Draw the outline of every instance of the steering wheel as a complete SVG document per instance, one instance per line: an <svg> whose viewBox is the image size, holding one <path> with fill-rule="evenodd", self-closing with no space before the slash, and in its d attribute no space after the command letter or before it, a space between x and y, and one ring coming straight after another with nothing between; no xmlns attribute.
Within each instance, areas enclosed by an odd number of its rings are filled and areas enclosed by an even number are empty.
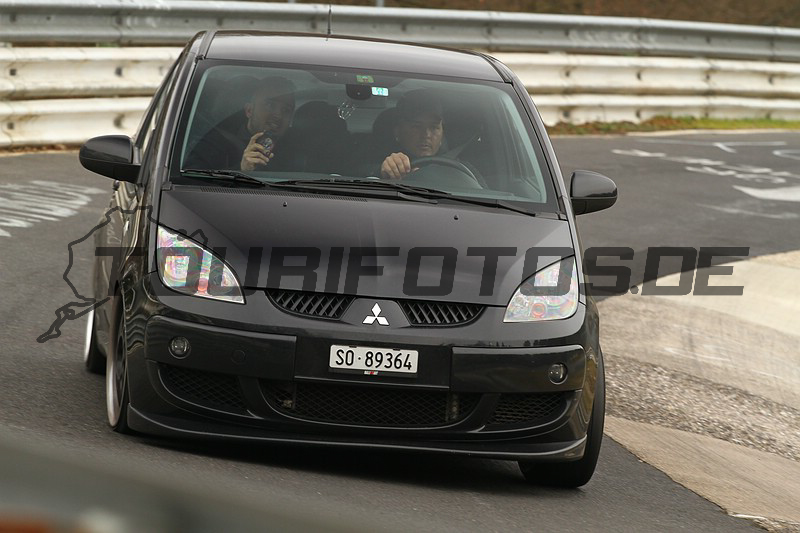
<svg viewBox="0 0 800 533"><path fill-rule="evenodd" d="M477 176L465 165L459 161L451 158L439 156L430 156L416 159L411 162L411 166L419 168L430 165L439 165L451 167L461 172L459 175L469 179L472 185L476 184L482 188L485 186Z"/></svg>

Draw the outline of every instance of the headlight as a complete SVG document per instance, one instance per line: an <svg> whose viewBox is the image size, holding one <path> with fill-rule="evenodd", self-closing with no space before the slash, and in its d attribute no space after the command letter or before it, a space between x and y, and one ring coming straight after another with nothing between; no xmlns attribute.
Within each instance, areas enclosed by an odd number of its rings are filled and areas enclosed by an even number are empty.
<svg viewBox="0 0 800 533"><path fill-rule="evenodd" d="M525 322L551 320L570 318L577 310L579 290L575 261L575 257L569 257L553 264L541 270L522 284L517 290L511 299L507 307L504 318L504 322ZM565 293L566 284L562 286L562 290L558 290L559 272L563 265L565 270L564 274L569 276L569 286ZM559 295L546 294L549 293L564 293Z"/></svg>
<svg viewBox="0 0 800 533"><path fill-rule="evenodd" d="M244 304L244 299L240 286L232 269L209 251L186 237L158 226L157 258L159 275L164 285L178 292L194 296Z"/></svg>

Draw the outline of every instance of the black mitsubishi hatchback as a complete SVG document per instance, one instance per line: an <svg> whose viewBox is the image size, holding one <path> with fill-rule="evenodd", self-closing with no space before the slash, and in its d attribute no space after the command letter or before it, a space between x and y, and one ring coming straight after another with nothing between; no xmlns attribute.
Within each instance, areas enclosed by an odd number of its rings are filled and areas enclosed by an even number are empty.
<svg viewBox="0 0 800 533"><path fill-rule="evenodd" d="M518 461L526 480L546 485L581 486L592 477L601 445L605 405L603 364L595 303L586 292L574 215L610 207L618 194L612 180L590 171L575 171L568 192L541 120L520 80L500 62L483 54L375 40L314 35L225 31L200 33L186 46L151 102L135 137L105 136L88 140L79 158L87 169L115 179L112 200L95 233L94 306L87 328L85 362L90 372L105 372L108 420L115 431L167 436L442 452Z"/></svg>

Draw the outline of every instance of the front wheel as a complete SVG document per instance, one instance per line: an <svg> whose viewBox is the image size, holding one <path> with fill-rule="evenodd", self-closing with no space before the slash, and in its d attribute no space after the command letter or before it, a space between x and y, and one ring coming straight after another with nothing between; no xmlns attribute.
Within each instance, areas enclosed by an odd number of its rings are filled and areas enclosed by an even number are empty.
<svg viewBox="0 0 800 533"><path fill-rule="evenodd" d="M584 455L580 460L567 462L543 463L526 460L519 460L519 468L527 481L533 484L556 487L575 488L585 485L591 478L595 470L602 442L605 412L605 390L604 367L601 354L598 370L595 395L587 436L587 440Z"/></svg>
<svg viewBox="0 0 800 533"><path fill-rule="evenodd" d="M127 413L129 402L126 343L125 338L125 322L121 305L117 314L117 324L114 339L110 352L106 358L106 398L108 422L114 431L125 434L133 433L127 422Z"/></svg>

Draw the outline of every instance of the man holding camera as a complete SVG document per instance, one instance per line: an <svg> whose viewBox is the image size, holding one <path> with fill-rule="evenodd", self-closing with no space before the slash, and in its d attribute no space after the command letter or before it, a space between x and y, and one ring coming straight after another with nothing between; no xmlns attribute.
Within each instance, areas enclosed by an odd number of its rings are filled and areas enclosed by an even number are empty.
<svg viewBox="0 0 800 533"><path fill-rule="evenodd" d="M263 169L276 170L285 170L289 159L282 142L291 122L295 107L294 86L287 78L273 76L260 81L243 109L244 114L235 116L235 123L229 124L227 120L210 131L199 141L187 158L183 168L221 169L250 171Z"/></svg>

